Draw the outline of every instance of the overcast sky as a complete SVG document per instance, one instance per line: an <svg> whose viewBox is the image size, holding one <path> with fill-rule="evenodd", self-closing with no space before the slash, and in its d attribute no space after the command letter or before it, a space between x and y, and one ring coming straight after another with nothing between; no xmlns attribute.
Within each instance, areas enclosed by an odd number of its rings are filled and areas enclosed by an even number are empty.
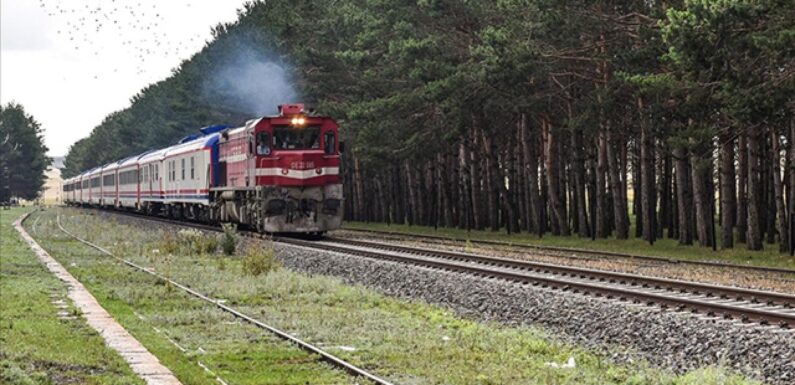
<svg viewBox="0 0 795 385"><path fill-rule="evenodd" d="M246 0L82 0L0 0L0 103L19 102L45 129L45 140L52 156L66 155L70 145L89 134L109 113L129 106L131 97L148 84L166 78L179 63L201 49L211 37L211 28L219 23L234 21Z"/></svg>

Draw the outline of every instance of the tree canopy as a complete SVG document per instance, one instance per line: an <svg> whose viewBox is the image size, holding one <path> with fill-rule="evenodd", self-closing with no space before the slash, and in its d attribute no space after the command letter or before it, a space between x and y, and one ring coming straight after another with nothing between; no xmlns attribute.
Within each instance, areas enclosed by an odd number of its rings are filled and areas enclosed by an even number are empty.
<svg viewBox="0 0 795 385"><path fill-rule="evenodd" d="M0 202L8 202L10 197L16 197L31 200L38 196L44 184L46 178L44 174L51 161L46 155L48 150L43 141L43 130L33 117L27 114L22 106L15 103L10 103L4 106L0 106Z"/></svg>

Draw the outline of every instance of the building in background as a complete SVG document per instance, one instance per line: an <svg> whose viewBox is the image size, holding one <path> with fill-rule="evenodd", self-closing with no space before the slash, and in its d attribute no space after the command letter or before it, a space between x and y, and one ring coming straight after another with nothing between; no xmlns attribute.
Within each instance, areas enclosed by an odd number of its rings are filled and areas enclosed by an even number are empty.
<svg viewBox="0 0 795 385"><path fill-rule="evenodd" d="M41 196L43 204L60 204L62 201L62 184L63 180L61 176L61 169L63 166L63 157L53 157L53 161L46 171L45 174L47 178L44 187L44 189Z"/></svg>

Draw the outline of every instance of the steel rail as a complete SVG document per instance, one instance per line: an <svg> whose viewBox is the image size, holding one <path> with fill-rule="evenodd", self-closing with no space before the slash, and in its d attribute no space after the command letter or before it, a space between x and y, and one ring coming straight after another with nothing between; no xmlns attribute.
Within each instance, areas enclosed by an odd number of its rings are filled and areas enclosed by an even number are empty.
<svg viewBox="0 0 795 385"><path fill-rule="evenodd" d="M639 275L594 269L496 257L490 257L465 253L433 249L429 249L376 242L335 238L327 239L333 242L400 252L464 261L472 261L483 264L543 272L551 272L557 274L583 278L588 277L599 280L661 289L686 291L694 294L717 295L723 298L734 298L740 300L749 300L755 303L780 304L789 307L795 307L795 295L786 293L717 285L697 282Z"/></svg>
<svg viewBox="0 0 795 385"><path fill-rule="evenodd" d="M651 261L673 264L693 265L723 268L729 268L760 272L790 274L795 275L795 269L761 266L748 265L733 263L691 260L656 256L639 255L626 253L567 247L537 245L489 240L477 240L461 238L391 231L351 228L342 228L347 231L407 237L437 241L468 242L475 244L506 247L512 247L545 251L589 255L597 257L610 257Z"/></svg>
<svg viewBox="0 0 795 385"><path fill-rule="evenodd" d="M60 221L60 215L57 215L56 220L58 226L61 231L78 241L107 255L128 266L151 275L180 289L193 296L216 306L222 310L271 333L282 339L293 343L303 350L320 356L323 360L356 376L365 378L377 384L384 385L392 385L394 384L336 356L322 349L252 317L224 304L219 300L211 297L133 262L114 255L111 251L84 239L70 232L63 227Z"/></svg>
<svg viewBox="0 0 795 385"><path fill-rule="evenodd" d="M576 293L581 292L609 298L630 299L650 305L657 304L664 308L689 309L709 315L723 314L727 318L735 318L744 321L753 321L763 324L778 325L785 328L795 327L795 314L778 312L762 309L718 303L700 300L646 292L625 288L607 286L596 283L582 282L534 275L527 271L509 271L486 267L497 263L492 260L504 261L515 263L531 263L531 262L479 256L473 256L466 254L440 259L386 253L373 250L364 250L349 246L326 244L321 242L274 236L273 241L316 249L332 251L377 259L388 260L453 271L468 273L477 276L493 277L521 283L555 287L564 290L571 290ZM203 229L217 232L222 231L218 226L178 221L166 218L145 216L122 212L121 214L148 220L170 223L181 226ZM750 289L736 288L736 290L778 296L777 302L788 301L787 294L754 290ZM260 237L264 235L254 232L245 232L245 236ZM735 288L712 285L705 285L719 287L726 291L734 291ZM625 274L605 271L596 271L605 274ZM476 259L493 261L484 264L480 262ZM645 279L645 277L629 275L635 279ZM392 246L400 248L413 249L405 246ZM702 285L694 282L687 282L693 285ZM540 269L542 273L552 270ZM363 241L351 241L350 242L370 243ZM427 249L417 249L427 253ZM550 265L560 269L565 267ZM580 274L567 274L573 277ZM660 278L651 278L658 280L668 280ZM614 283L621 279L613 279ZM332 237L332 242L338 240Z"/></svg>
<svg viewBox="0 0 795 385"><path fill-rule="evenodd" d="M291 238L274 238L274 241L298 246L361 256L370 258L400 262L451 271L462 272L489 278L498 278L520 283L549 286L578 293L582 292L594 295L625 300L633 300L650 305L657 304L665 308L673 307L682 310L687 308L712 316L721 314L728 318L735 318L744 321L755 321L761 324L778 325L786 329L795 324L795 314L784 313L767 310L692 299L629 289L534 275L524 271L511 271L460 261L455 261L447 259L429 258L411 255L389 254L373 250L366 250L332 244L328 244Z"/></svg>

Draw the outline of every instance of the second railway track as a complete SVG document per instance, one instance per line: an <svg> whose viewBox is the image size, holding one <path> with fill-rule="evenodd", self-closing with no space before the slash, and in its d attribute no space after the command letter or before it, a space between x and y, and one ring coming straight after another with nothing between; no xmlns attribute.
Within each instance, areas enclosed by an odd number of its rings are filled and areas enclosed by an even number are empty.
<svg viewBox="0 0 795 385"><path fill-rule="evenodd" d="M759 266L711 261L681 259L657 256L640 255L608 251L563 247L527 244L488 240L478 240L431 235L367 229L342 228L346 231L385 236L390 236L424 240L435 242L451 242L460 243L469 242L473 244L487 246L509 247L544 252L562 253L567 256L587 256L599 258L610 258L643 261L665 264L700 266L706 267L723 268L764 273L775 273L795 276L795 269L764 266Z"/></svg>
<svg viewBox="0 0 795 385"><path fill-rule="evenodd" d="M534 285L652 305L656 305L675 310L689 310L707 315L788 328L795 327L795 296L788 294L698 283L589 269L513 260L475 255L370 242L333 239L319 242L288 238L276 238L277 242L421 266Z"/></svg>
<svg viewBox="0 0 795 385"><path fill-rule="evenodd" d="M273 237L274 242L420 266L539 286L650 305L681 311L686 310L710 316L795 329L795 295L784 293L716 285L608 271L517 260L433 249L418 248L386 243L346 239L330 238L323 241L313 241L284 237ZM214 231L221 231L218 227L131 214L139 218ZM245 233L250 236L261 237L256 233Z"/></svg>

